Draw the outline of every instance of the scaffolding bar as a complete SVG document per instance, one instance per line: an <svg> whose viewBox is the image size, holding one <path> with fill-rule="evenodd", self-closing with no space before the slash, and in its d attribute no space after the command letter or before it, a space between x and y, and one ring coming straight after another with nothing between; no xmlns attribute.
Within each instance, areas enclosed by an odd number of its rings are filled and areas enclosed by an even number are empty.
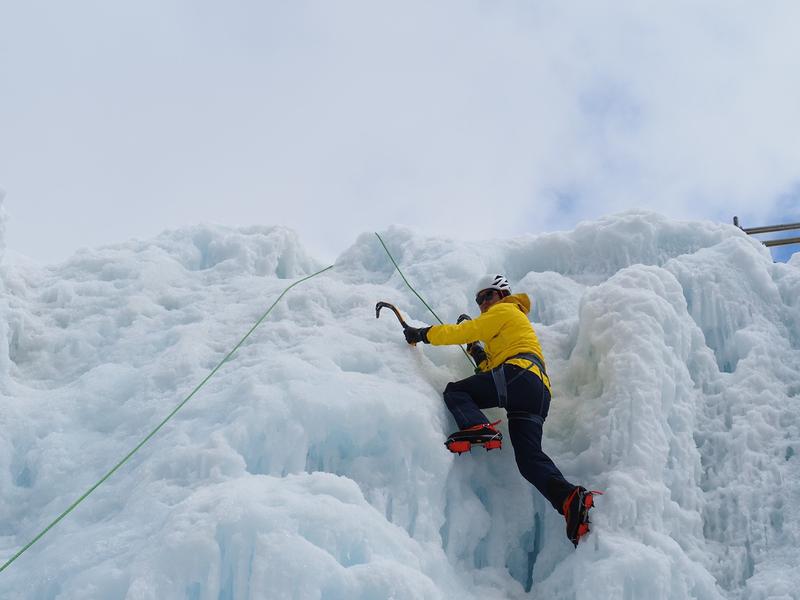
<svg viewBox="0 0 800 600"><path fill-rule="evenodd" d="M800 244L800 237L796 237L790 238L777 239L762 241L763 244L768 247L787 245L794 244Z"/></svg>
<svg viewBox="0 0 800 600"><path fill-rule="evenodd" d="M733 216L733 224L748 235L786 231L800 230L800 223L777 225L760 227L746 228L741 227L738 216ZM800 244L800 237L793 237L791 238L781 238L769 240L760 240L765 246L770 247L794 244Z"/></svg>
<svg viewBox="0 0 800 600"><path fill-rule="evenodd" d="M793 224L789 224L749 228L743 228L743 231L748 234L755 234L777 232L781 231L800 230L800 223L795 223Z"/></svg>

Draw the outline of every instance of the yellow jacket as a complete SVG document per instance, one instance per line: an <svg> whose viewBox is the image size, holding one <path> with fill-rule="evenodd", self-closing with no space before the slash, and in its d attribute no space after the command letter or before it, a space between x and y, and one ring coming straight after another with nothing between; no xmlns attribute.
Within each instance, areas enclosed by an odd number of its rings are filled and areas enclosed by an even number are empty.
<svg viewBox="0 0 800 600"><path fill-rule="evenodd" d="M464 344L480 340L484 342L487 359L477 366L483 371L488 371L506 362L528 369L539 376L549 391L550 383L547 375L541 372L538 366L525 359L519 358L507 360L511 357L523 353L532 353L539 357L545 365L540 342L527 316L530 310L530 300L527 294L516 294L505 297L473 320L466 320L459 324L433 325L427 333L427 340L434 345Z"/></svg>

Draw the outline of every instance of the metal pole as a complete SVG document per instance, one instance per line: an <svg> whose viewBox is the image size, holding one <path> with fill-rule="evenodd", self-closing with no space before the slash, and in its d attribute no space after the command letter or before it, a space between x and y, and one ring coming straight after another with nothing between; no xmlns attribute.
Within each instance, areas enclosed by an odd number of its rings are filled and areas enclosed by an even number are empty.
<svg viewBox="0 0 800 600"><path fill-rule="evenodd" d="M795 244L800 244L800 237L795 237L793 238L784 238L780 239L768 240L762 242L765 246L769 247L786 245Z"/></svg>
<svg viewBox="0 0 800 600"><path fill-rule="evenodd" d="M749 228L743 229L744 233L751 234L768 233L782 231L788 231L793 230L800 229L800 223L795 223L791 224L769 226Z"/></svg>

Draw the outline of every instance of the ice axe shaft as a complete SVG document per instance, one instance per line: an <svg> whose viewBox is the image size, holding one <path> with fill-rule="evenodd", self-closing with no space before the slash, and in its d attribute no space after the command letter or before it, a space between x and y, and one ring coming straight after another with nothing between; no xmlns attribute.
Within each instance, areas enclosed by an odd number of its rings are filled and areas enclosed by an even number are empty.
<svg viewBox="0 0 800 600"><path fill-rule="evenodd" d="M396 316L404 330L409 328L409 326L404 320L401 315L399 310L393 305L387 302L379 301L376 305L376 318L379 318L381 309L386 308L390 309Z"/></svg>

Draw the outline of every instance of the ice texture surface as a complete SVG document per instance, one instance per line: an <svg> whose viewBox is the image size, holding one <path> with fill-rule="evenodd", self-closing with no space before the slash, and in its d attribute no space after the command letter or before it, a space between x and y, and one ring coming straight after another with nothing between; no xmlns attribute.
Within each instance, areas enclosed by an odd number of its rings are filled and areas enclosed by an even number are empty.
<svg viewBox="0 0 800 600"><path fill-rule="evenodd" d="M796 598L800 584L796 550L800 529L800 262L775 264L766 249L731 225L670 220L653 213L632 211L581 224L572 231L470 243L422 236L397 226L381 233L407 276L441 317L452 322L462 312L476 313L474 281L487 272L507 273L515 292L527 292L553 383L553 400L543 445L569 480L604 492L593 512L593 531L575 551L565 536L563 518L518 474L511 447L455 457L442 444L454 425L440 397L446 383L472 373L457 347L407 346L393 314L374 319L376 300L398 304L413 325L432 324L434 319L403 283L374 234L363 234L338 259L334 269L293 289L243 347L156 437L54 529L0 575L0 597L18 599L369 599L536 598L636 599ZM323 267L286 228L196 226L141 240L81 252L52 267L6 260L0 267L0 555L4 562L123 457L200 382L290 283Z"/></svg>

